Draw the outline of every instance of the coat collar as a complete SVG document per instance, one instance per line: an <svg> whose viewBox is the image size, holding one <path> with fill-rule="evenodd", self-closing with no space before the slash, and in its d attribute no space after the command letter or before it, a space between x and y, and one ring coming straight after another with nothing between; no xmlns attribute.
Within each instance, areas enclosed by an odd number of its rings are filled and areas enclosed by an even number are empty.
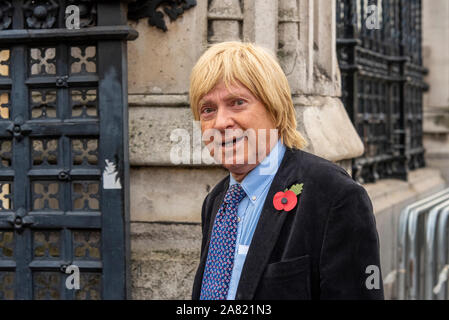
<svg viewBox="0 0 449 320"><path fill-rule="evenodd" d="M230 175L229 175L224 182L223 186L220 192L218 193L213 202L213 208L210 219L208 234L206 245L207 249L209 247L210 239L215 218L219 208L223 201L225 195L228 189L231 182ZM277 172L271 185L270 191L273 191L272 187L275 179L279 176L279 172L282 166L285 166L287 154L295 152L289 148L284 146L280 140L279 140L275 147L275 151L277 155L277 159L283 158L282 159L281 163L276 163L276 168ZM270 155L261 163L265 166L259 166L254 169L268 171L267 169L274 170L269 164L269 159ZM262 212L265 208L267 202L265 202ZM267 196L267 200L270 194L270 192ZM244 191L247 192L247 190Z"/></svg>
<svg viewBox="0 0 449 320"><path fill-rule="evenodd" d="M255 204L260 195L270 186L281 163L285 153L286 149L285 145L282 142L280 138L277 143L268 155L264 158L262 162L255 167L240 183L248 198L248 200ZM229 183L231 187L234 184L238 183L233 177L231 173Z"/></svg>
<svg viewBox="0 0 449 320"><path fill-rule="evenodd" d="M302 174L298 167L298 163L301 159L294 159L296 155L302 156L302 152L287 148L282 162L274 178L268 193L247 255L240 279L236 295L236 299L241 300L252 300L262 275L281 230L284 222L287 216L286 212L276 210L273 205L272 199L276 193L301 180Z"/></svg>

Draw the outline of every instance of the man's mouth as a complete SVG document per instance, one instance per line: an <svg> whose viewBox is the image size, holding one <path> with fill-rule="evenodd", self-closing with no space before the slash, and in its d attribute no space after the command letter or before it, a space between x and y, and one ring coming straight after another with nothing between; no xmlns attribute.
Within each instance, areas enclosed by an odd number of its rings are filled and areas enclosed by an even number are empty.
<svg viewBox="0 0 449 320"><path fill-rule="evenodd" d="M238 138L233 138L233 139L226 142L224 142L222 143L222 147L229 147L233 146L244 138L244 136L242 136Z"/></svg>

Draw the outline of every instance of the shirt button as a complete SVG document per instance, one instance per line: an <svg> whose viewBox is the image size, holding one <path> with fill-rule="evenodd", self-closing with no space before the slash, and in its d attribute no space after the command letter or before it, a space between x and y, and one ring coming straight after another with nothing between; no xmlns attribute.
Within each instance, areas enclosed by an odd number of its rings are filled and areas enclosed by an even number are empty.
<svg viewBox="0 0 449 320"><path fill-rule="evenodd" d="M239 216L237 220L239 223L241 220L241 218Z"/></svg>
<svg viewBox="0 0 449 320"><path fill-rule="evenodd" d="M256 196L252 196L252 200L255 201L256 200Z"/></svg>

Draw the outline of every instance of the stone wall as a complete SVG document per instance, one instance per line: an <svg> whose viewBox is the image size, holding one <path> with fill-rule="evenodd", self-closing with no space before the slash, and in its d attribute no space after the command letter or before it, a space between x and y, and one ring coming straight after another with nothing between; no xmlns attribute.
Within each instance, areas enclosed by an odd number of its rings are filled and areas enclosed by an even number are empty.
<svg viewBox="0 0 449 320"><path fill-rule="evenodd" d="M173 23L168 23L169 32L165 33L155 28L149 28L145 20L129 24L139 32L139 38L129 44L128 54L129 60L130 156L131 165L143 175L152 174L162 168L167 176L183 174L193 167L175 168L170 159L170 151L173 144L170 140L170 133L177 128L186 129L193 138L195 128L188 103L188 79L193 65L208 46L214 43L229 40L250 41L265 47L278 57L292 88L294 102L297 113L298 128L309 142L308 151L334 161L350 159L363 153L363 146L340 100L340 77L335 52L335 27L332 18L335 14L335 6L329 6L329 0L282 0L278 2L270 0L235 0L213 1L201 1ZM205 170L217 170L206 165L195 164ZM198 216L193 215L186 221L198 221ZM170 190L167 184L163 190ZM166 179L169 185L172 179Z"/></svg>
<svg viewBox="0 0 449 320"><path fill-rule="evenodd" d="M201 245L201 228L199 224L162 223L131 222L131 231L132 252L131 261L131 275L132 295L134 299L190 299L193 281L198 263L199 249Z"/></svg>
<svg viewBox="0 0 449 320"><path fill-rule="evenodd" d="M200 236L200 214L202 202L210 189L227 173L221 168L201 164L176 166L170 162L170 150L172 146L169 134L176 128L186 129L193 138L195 129L188 105L188 81L191 70L198 58L211 44L228 40L247 41L253 42L266 48L277 56L289 80L297 113L298 128L309 142L308 151L337 162L350 171L350 159L363 153L363 146L348 117L340 100L340 79L335 50L335 4L326 0L213 0L209 1L197 1L197 6L187 11L174 22L167 21L168 33L149 27L145 20L129 24L139 32L139 38L128 45L130 154L131 170L130 178L131 216L131 259L132 299L169 299L189 297L195 268L199 258Z"/></svg>
<svg viewBox="0 0 449 320"><path fill-rule="evenodd" d="M197 2L197 6L187 11L174 22L167 21L168 33L148 26L146 19L129 24L139 32L139 38L128 44L130 156L131 167L130 182L131 210L131 296L135 299L186 299L190 297L194 273L199 261L200 235L200 217L202 201L212 187L228 173L219 167L202 164L173 165L170 160L170 133L177 128L187 129L194 141L195 132L188 104L188 80L190 72L196 61L211 44L227 40L250 41L266 48L276 55L289 80L297 113L298 129L309 142L308 151L337 163L350 172L350 159L363 154L363 146L340 100L341 86L335 46L335 0L211 0ZM375 207L382 247L382 268L388 273L392 268L392 261L395 248L395 224L401 205L414 200L422 195L445 187L438 170L427 171L413 173L428 182L419 190L417 182L389 181L366 186Z"/></svg>
<svg viewBox="0 0 449 320"><path fill-rule="evenodd" d="M445 0L437 0L433 1L423 1L423 62L425 67L428 68L429 72L425 79L429 86L429 90L424 96L424 145L426 149L426 161L429 166L439 168L448 182L449 180L449 40L449 2Z"/></svg>

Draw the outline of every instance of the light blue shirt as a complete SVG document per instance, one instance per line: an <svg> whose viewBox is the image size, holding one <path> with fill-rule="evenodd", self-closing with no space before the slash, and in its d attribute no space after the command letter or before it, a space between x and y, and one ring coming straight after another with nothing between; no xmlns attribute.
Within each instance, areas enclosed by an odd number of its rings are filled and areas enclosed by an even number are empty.
<svg viewBox="0 0 449 320"><path fill-rule="evenodd" d="M236 246L234 258L234 263L227 299L234 301L245 259L264 204L273 179L277 171L285 153L286 148L280 139L266 158L245 177L241 183L246 195L240 203L238 207L238 216L239 220L238 224ZM238 183L230 174L230 181L229 186Z"/></svg>

